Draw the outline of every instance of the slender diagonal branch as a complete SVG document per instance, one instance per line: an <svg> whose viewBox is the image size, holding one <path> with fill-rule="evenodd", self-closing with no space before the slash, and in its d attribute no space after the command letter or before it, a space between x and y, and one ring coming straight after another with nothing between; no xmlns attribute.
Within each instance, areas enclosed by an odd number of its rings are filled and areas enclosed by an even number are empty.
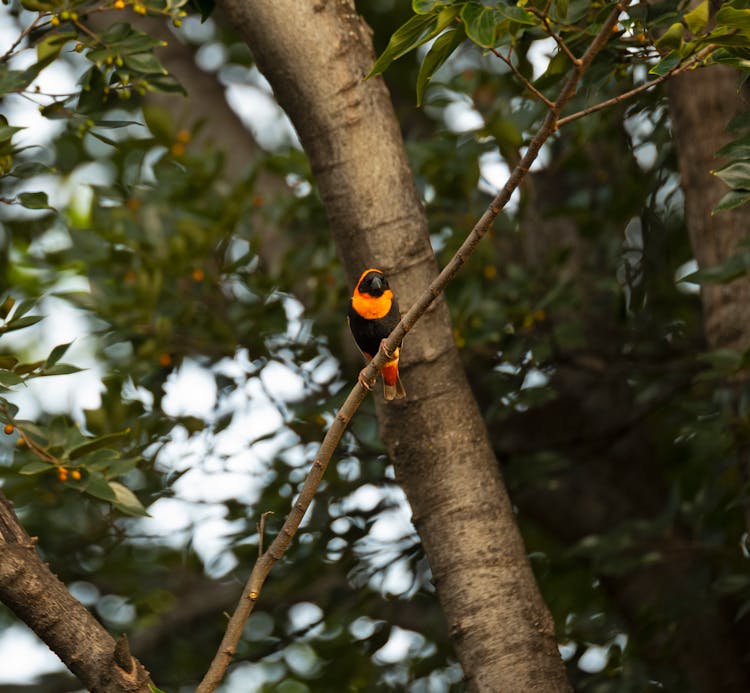
<svg viewBox="0 0 750 693"><path fill-rule="evenodd" d="M508 56L503 55L501 52L494 48L490 48L489 50L509 67L517 79L522 83L524 87L538 99L547 105L547 107L552 108L554 103L535 87L533 85L520 71L512 61L510 57L510 50Z"/></svg>
<svg viewBox="0 0 750 693"><path fill-rule="evenodd" d="M544 143L556 131L560 112L574 95L582 75L607 42L622 10L630 4L630 0L624 0L615 6L584 54L573 69L535 136L503 187L476 224L452 259L406 313L372 360L363 370L326 434L301 490L279 533L268 548L256 561L236 609L231 618L219 648L205 676L197 688L195 693L212 693L220 683L234 655L245 624L254 607L266 578L277 561L281 559L291 543L315 494L329 462L349 422L363 401L368 391L364 383L372 384L391 353L400 345L403 339L464 264L493 224L496 218L525 177Z"/></svg>
<svg viewBox="0 0 750 693"><path fill-rule="evenodd" d="M45 16L40 12L21 32L16 39L2 56L0 56L0 64L7 62L13 55L16 49L24 39L27 36L35 29Z"/></svg>
<svg viewBox="0 0 750 693"><path fill-rule="evenodd" d="M575 120L629 99L675 76L700 65L715 50L715 46L711 45L706 47L684 62L677 65L662 75L652 80L616 96L561 118L558 121L558 128Z"/></svg>

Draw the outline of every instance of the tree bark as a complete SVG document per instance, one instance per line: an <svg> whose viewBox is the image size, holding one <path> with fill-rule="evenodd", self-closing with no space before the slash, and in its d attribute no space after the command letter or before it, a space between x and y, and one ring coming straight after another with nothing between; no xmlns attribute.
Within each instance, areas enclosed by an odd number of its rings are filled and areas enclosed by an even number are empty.
<svg viewBox="0 0 750 693"><path fill-rule="evenodd" d="M563 691L569 688L556 645L553 620L540 597L487 434L458 358L445 301L439 299L406 339L401 360L408 398L400 404L378 405L383 437L413 511L455 645L471 690L492 691ZM437 273L421 202L418 198L387 89L381 78L363 81L374 60L370 31L348 0L321 0L314 4L282 0L222 0L221 5L250 46L259 67L273 87L278 100L295 125L312 166L346 272L352 283L365 267L380 266L391 279L403 311Z"/></svg>
<svg viewBox="0 0 750 693"><path fill-rule="evenodd" d="M686 224L699 268L716 266L727 260L736 251L738 243L747 238L750 231L750 204L712 215L711 211L728 189L722 181L710 172L723 164L715 155L717 150L731 139L725 127L740 110L747 110L747 97L737 96L740 85L738 72L723 66L713 66L709 70L691 71L670 81L668 91L673 124L676 136L682 186L685 193ZM706 338L713 348L731 348L742 351L750 347L750 276L746 275L726 284L708 284L701 287Z"/></svg>
<svg viewBox="0 0 750 693"><path fill-rule="evenodd" d="M0 600L35 632L79 679L86 689L94 692L111 693L130 692L149 693L151 680L144 666L130 654L125 636L117 643L85 607L72 596L66 587L41 560L34 547L35 543L22 528L5 496L0 493Z"/></svg>

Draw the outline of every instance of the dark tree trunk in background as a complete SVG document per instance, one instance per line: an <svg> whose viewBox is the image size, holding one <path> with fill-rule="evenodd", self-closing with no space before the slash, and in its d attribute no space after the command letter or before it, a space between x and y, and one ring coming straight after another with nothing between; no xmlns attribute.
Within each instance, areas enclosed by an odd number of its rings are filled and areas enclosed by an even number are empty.
<svg viewBox="0 0 750 693"><path fill-rule="evenodd" d="M541 600L484 425L459 362L445 303L440 299L409 335L401 352L408 400L379 408L382 432L398 476L410 502L455 645L472 691L564 691L569 687L556 645L553 621ZM391 277L403 311L436 274L436 263L389 95L382 79L362 80L374 62L370 30L357 15L352 1L318 2L224 0L221 5L249 44L259 66L297 128L319 186L337 246L351 283L365 267L379 266Z"/></svg>
<svg viewBox="0 0 750 693"><path fill-rule="evenodd" d="M729 189L720 179L711 173L725 163L715 157L716 151L731 139L725 128L732 118L749 107L747 92L737 93L740 86L739 73L722 66L715 66L708 70L697 70L680 76L669 83L669 99L677 144L682 186L685 193L686 222L691 242L699 267L706 268L721 264L733 255L739 242L750 237L750 204L712 215L711 210ZM746 275L727 284L704 285L701 290L706 338L713 348L732 348L741 351L750 347L750 276Z"/></svg>

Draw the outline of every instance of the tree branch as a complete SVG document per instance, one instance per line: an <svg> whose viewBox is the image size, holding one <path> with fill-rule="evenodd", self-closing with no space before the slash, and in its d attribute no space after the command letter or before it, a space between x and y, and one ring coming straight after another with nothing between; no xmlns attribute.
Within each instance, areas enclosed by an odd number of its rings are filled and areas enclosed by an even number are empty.
<svg viewBox="0 0 750 693"><path fill-rule="evenodd" d="M196 689L198 693L211 693L219 685L234 655L246 621L253 609L265 580L275 564L287 550L316 491L334 451L348 424L367 394L365 383L372 384L388 359L387 355L399 347L404 337L413 327L468 259L525 177L543 145L556 129L560 112L574 95L581 77L610 37L620 12L630 4L629 0L616 5L582 57L577 62L535 136L504 186L493 200L455 255L406 313L372 360L364 369L326 434L301 491L280 531L268 549L257 560L230 621L217 653L204 678Z"/></svg>
<svg viewBox="0 0 750 693"><path fill-rule="evenodd" d="M702 62L715 50L715 46L707 46L688 60L676 66L664 74L650 81L621 94L562 118L558 119L558 128L575 120L629 99L665 81L670 78L696 67Z"/></svg>
<svg viewBox="0 0 750 693"><path fill-rule="evenodd" d="M149 693L152 683L148 672L139 661L132 657L124 637L116 644L113 638L82 604L72 596L66 587L41 560L35 549L36 541L29 536L20 524L8 500L0 491L0 599L50 647L87 689L96 693Z"/></svg>

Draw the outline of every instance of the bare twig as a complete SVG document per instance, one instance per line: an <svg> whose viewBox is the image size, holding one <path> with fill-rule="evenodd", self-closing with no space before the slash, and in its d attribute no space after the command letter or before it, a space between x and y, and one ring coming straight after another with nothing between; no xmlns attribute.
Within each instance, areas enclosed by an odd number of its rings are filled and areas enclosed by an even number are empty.
<svg viewBox="0 0 750 693"><path fill-rule="evenodd" d="M274 514L274 511L266 511L261 514L261 518L259 524L257 525L257 529L259 537L258 548L258 552L259 556L263 556L264 541L264 537L266 517Z"/></svg>
<svg viewBox="0 0 750 693"><path fill-rule="evenodd" d="M665 81L670 78L696 67L714 51L715 47L711 45L706 47L697 53L688 60L676 66L662 75L648 82L638 86L628 91L564 117L558 119L558 128L575 120L629 99Z"/></svg>
<svg viewBox="0 0 750 693"><path fill-rule="evenodd" d="M314 496L333 453L349 422L367 394L366 384L374 383L379 371L403 339L468 259L526 175L544 143L556 131L560 112L574 95L582 75L607 42L621 12L629 5L631 0L624 0L615 6L584 54L571 72L535 136L503 187L476 224L454 256L406 313L375 356L363 370L327 432L298 497L280 531L267 550L257 559L236 609L231 618L219 648L205 676L197 688L195 693L212 693L220 683L234 655L245 624L258 598L263 584L275 563L280 560L288 548Z"/></svg>
<svg viewBox="0 0 750 693"><path fill-rule="evenodd" d="M530 12L538 16L544 25L545 32L555 40L561 50L568 58L575 67L580 68L581 64L581 60L575 56L562 38L552 27L548 16L549 2L543 11L539 10L530 5L526 9Z"/></svg>
<svg viewBox="0 0 750 693"><path fill-rule="evenodd" d="M540 100L547 105L548 108L552 108L554 103L535 87L533 85L518 69L512 61L510 57L510 50L508 56L504 56L501 52L496 49L491 47L489 50L507 65L512 71L518 80L522 83L524 87Z"/></svg>
<svg viewBox="0 0 750 693"><path fill-rule="evenodd" d="M44 16L43 13L39 13L31 22L29 25L24 28L17 38L0 58L0 64L7 62L13 55L16 49L24 39L27 36L35 29Z"/></svg>

